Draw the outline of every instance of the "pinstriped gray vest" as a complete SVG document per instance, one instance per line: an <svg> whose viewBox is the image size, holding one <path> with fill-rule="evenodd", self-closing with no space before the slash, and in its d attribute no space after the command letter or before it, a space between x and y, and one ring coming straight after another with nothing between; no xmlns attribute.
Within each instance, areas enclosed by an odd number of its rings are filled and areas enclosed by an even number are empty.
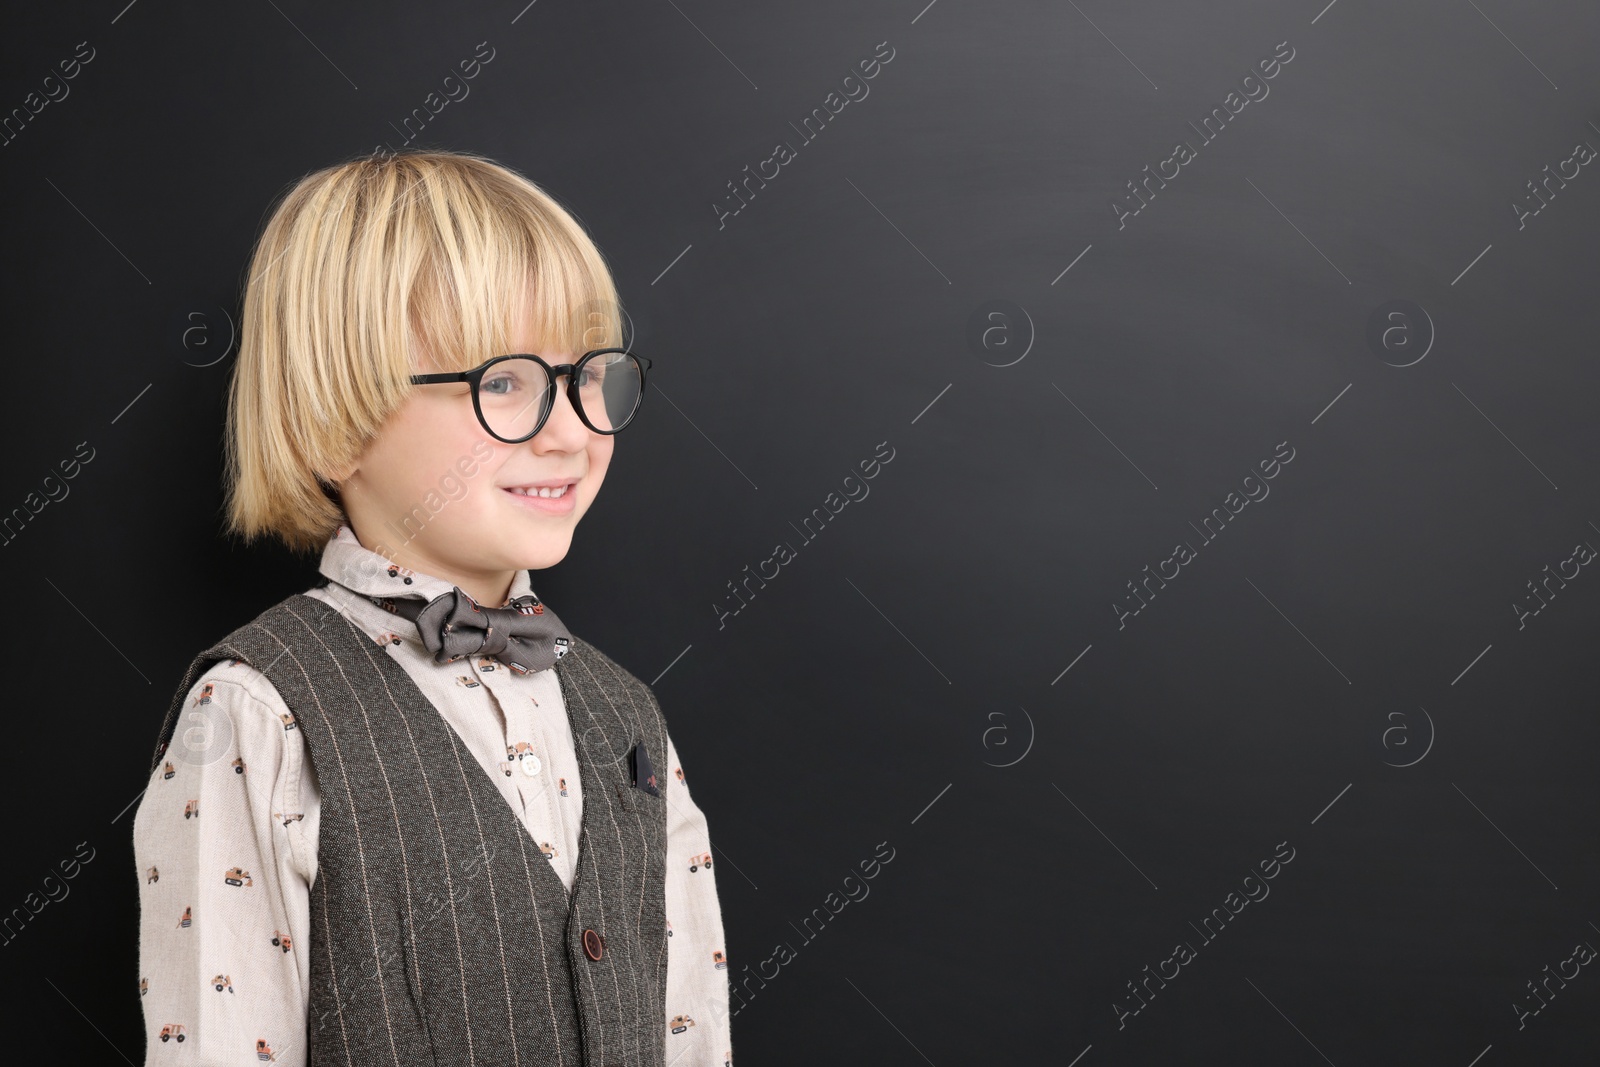
<svg viewBox="0 0 1600 1067"><path fill-rule="evenodd" d="M155 758L160 763L187 692L213 661L232 657L263 671L294 715L321 790L318 872L312 889L308 1036L311 1065L452 1064L581 1067L664 1067L667 946L664 905L665 801L631 785L627 756L638 742L658 768L666 764L666 725L649 687L581 638L555 666L575 739L584 806L574 890L569 892L488 775L402 668L332 606L297 593L195 656L169 711Z"/></svg>

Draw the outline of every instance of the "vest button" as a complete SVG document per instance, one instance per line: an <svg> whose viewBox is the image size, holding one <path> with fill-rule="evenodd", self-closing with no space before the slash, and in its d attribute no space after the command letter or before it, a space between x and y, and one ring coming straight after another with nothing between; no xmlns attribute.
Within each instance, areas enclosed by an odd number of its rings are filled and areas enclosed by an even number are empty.
<svg viewBox="0 0 1600 1067"><path fill-rule="evenodd" d="M593 961L598 961L602 958L604 942L602 936L592 929L584 929L582 936L583 947L586 955Z"/></svg>

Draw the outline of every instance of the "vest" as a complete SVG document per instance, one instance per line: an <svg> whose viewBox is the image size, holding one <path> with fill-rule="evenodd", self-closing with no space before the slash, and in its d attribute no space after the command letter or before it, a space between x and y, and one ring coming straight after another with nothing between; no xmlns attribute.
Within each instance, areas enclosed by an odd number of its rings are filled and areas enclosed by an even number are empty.
<svg viewBox="0 0 1600 1067"><path fill-rule="evenodd" d="M580 638L554 666L574 735L583 799L579 855L571 894L473 754L400 666L334 607L296 593L194 657L165 720L154 763L165 756L186 695L211 662L240 659L265 674L293 714L284 729L299 729L322 793L316 876L310 893L310 946L310 981L307 1036L310 1064L414 1066L418 1063L532 1067L664 1067L667 942L664 904L666 800L634 786L629 773L635 744L660 768L666 765L667 726L649 687Z"/></svg>

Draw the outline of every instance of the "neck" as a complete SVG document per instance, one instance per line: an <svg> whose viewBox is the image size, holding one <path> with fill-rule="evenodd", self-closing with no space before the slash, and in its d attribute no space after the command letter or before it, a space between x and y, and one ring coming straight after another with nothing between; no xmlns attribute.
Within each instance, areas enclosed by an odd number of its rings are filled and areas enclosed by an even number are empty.
<svg viewBox="0 0 1600 1067"><path fill-rule="evenodd" d="M445 581L458 587L480 604L490 607L502 607L507 601L516 575L515 571L493 572L467 572L413 551L408 544L385 555L390 561L409 570ZM374 543L368 541L347 516L346 523L362 546L371 550Z"/></svg>

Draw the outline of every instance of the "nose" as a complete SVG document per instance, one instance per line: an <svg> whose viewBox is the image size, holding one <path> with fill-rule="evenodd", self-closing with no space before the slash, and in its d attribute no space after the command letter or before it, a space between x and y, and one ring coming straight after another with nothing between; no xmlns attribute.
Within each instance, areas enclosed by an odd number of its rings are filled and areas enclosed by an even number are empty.
<svg viewBox="0 0 1600 1067"><path fill-rule="evenodd" d="M579 416L572 403L567 387L572 371L568 369L558 369L551 409L544 424L532 440L567 444L580 443L592 433Z"/></svg>

